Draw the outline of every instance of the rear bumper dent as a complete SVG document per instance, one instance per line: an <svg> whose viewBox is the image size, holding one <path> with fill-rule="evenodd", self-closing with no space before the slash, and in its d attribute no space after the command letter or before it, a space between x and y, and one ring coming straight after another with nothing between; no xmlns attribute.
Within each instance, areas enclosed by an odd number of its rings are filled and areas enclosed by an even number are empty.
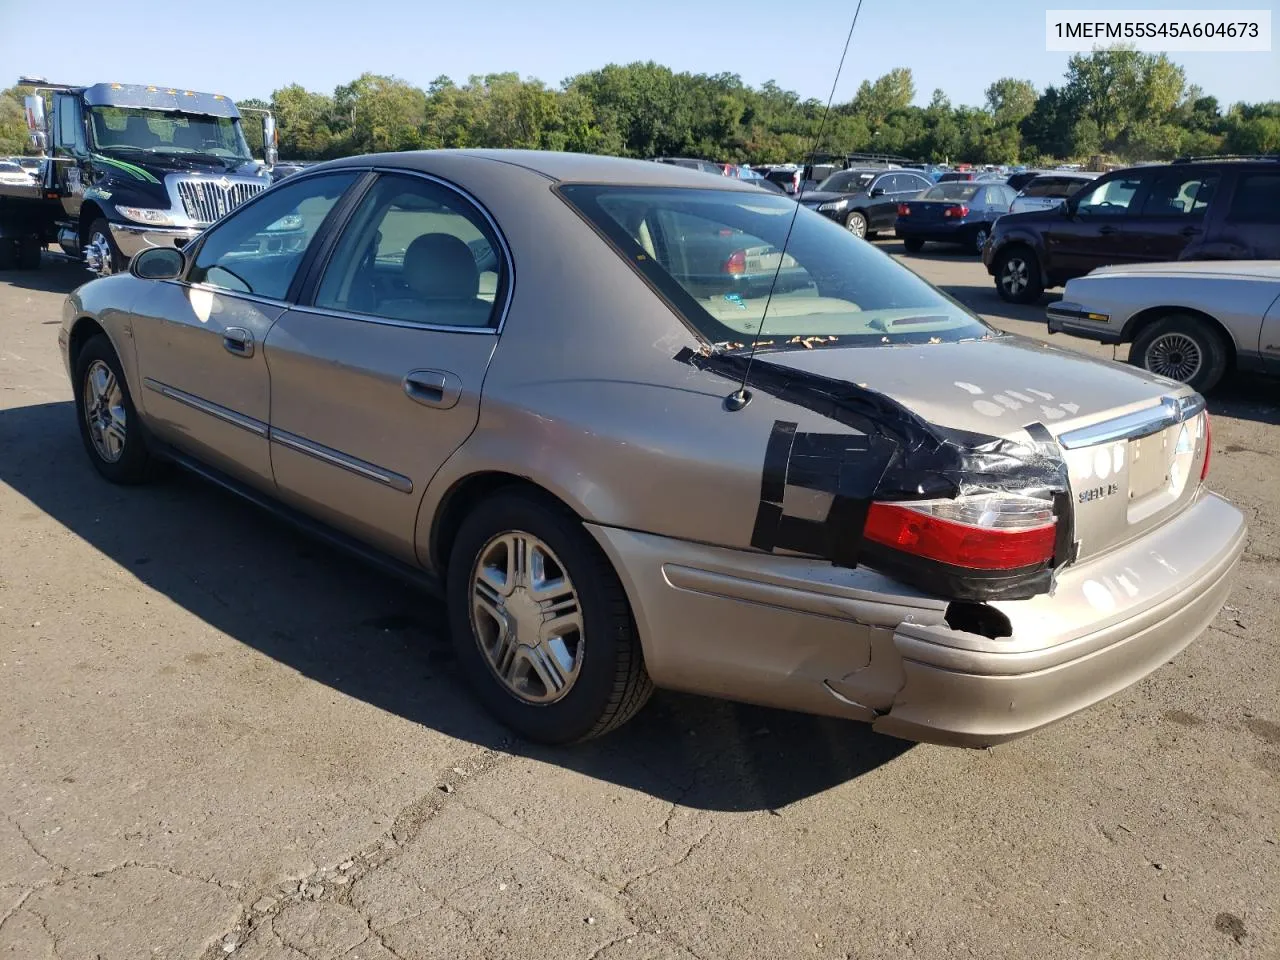
<svg viewBox="0 0 1280 960"><path fill-rule="evenodd" d="M872 722L878 732L915 741L979 747L1014 739L1055 722L1123 690L1177 655L1207 627L1225 603L1245 538L1242 515L1223 499L1208 493L1159 531L1063 573L1053 596L992 604L1010 618L1014 636L994 640L948 627L945 601L919 593L869 569L843 570L810 560L729 550L589 524L622 579L633 606L651 676L658 686L782 708ZM1197 562L1186 561L1186 544L1195 544Z"/></svg>

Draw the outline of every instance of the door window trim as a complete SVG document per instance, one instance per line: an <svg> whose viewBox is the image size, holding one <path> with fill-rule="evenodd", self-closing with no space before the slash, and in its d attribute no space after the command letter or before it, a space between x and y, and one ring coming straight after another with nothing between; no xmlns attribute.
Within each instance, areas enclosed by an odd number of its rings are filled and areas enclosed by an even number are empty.
<svg viewBox="0 0 1280 960"><path fill-rule="evenodd" d="M419 178L455 194L482 216L497 240L506 270L500 274L499 294L502 300L496 323L483 327L424 323L332 309L315 305L314 300L323 277L330 264L338 243L359 206L359 200L340 204L344 208L341 222L330 225L330 240L311 262L297 299L290 307L296 312L333 317L381 325L430 331L499 336L505 327L514 293L515 273L514 260L506 237L489 211L473 194L456 184L428 172L383 165L375 165L368 168L371 175L361 192L360 201L385 174ZM495 296L495 308L500 297Z"/></svg>

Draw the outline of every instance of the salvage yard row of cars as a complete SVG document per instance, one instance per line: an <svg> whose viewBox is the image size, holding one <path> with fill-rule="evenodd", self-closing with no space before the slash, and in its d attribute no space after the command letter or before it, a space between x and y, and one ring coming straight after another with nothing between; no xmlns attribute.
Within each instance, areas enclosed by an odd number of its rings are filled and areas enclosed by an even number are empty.
<svg viewBox="0 0 1280 960"><path fill-rule="evenodd" d="M1241 512L1208 489L1210 425L1203 398L1190 385L1001 332L862 239L830 203L861 194L887 208L867 215L867 231L888 224L902 201L923 221L928 200L871 196L886 169L810 206L746 182L669 164L547 152L469 150L361 156L304 168L250 198L183 247L154 247L134 257L128 271L89 282L69 295L58 334L86 455L105 481L128 485L154 479L161 464L178 464L445 597L460 668L483 704L523 737L558 744L601 735L635 715L656 686L865 721L886 735L972 747L1001 742L1058 721L1131 685L1189 645L1224 605L1246 535ZM939 197L940 211L979 204L975 194ZM289 222L298 242L273 243L279 223Z"/></svg>

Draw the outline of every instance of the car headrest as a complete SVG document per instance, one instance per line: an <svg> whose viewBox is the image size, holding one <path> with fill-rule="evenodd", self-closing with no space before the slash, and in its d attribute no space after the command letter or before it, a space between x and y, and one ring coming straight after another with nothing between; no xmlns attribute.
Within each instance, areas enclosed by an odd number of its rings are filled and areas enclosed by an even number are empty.
<svg viewBox="0 0 1280 960"><path fill-rule="evenodd" d="M456 236L442 233L431 233L418 236L406 249L403 268L405 281L418 296L427 299L473 299L479 293L479 271L470 247Z"/></svg>

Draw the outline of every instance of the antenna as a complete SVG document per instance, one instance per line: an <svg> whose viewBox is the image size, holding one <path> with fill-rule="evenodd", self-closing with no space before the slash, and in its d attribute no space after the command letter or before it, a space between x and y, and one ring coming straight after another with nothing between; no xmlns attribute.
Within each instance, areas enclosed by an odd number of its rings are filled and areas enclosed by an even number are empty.
<svg viewBox="0 0 1280 960"><path fill-rule="evenodd" d="M730 411L742 410L749 402L752 396L746 389L749 376L772 297L777 284L803 195L805 182L802 168L800 182L796 196L796 206L789 223L779 255L778 264L767 295L760 323L751 345L751 349L739 388L725 398L725 407ZM821 142L825 127L862 4L862 0L858 0L829 96L809 156L808 168L815 164L817 149Z"/></svg>

